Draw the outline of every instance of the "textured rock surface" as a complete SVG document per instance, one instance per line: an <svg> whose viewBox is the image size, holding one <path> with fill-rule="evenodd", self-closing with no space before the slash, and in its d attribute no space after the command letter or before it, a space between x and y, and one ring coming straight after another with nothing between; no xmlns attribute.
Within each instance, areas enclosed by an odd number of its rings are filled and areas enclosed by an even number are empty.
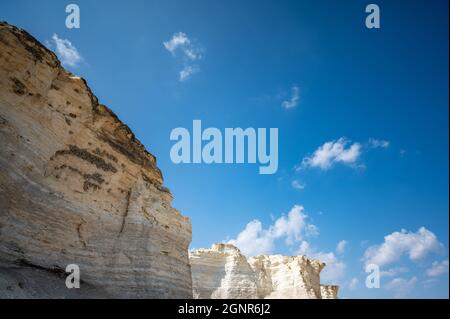
<svg viewBox="0 0 450 319"><path fill-rule="evenodd" d="M80 266L82 285L77 293L81 296L143 297L148 298L184 298L192 296L190 267L188 261L188 246L191 240L191 222L171 206L171 194L162 184L162 175L157 167L155 157L149 154L129 129L106 107L100 104L83 79L75 76L63 69L55 55L24 31L4 23L0 23L0 271L0 296L4 296L57 297L74 296L74 292L65 289L65 279L59 279L67 264L74 263ZM49 283L49 287L37 287L39 279ZM33 273L37 273L35 281L27 277Z"/></svg>
<svg viewBox="0 0 450 319"><path fill-rule="evenodd" d="M245 257L240 252L237 248L231 245L219 244L214 244L211 249L200 249L192 251L189 256L192 269L193 291L194 298L207 299L211 298L218 299L241 298L257 298L257 280L256 275Z"/></svg>
<svg viewBox="0 0 450 319"><path fill-rule="evenodd" d="M228 244L214 244L211 249L200 249L192 251L189 256L192 269L193 298L273 298L290 299L305 298L309 299L328 298L337 298L338 286L330 286L320 285L320 273L326 264L319 261L309 259L304 256L289 256L273 255L269 256L263 255L247 259L236 247Z"/></svg>
<svg viewBox="0 0 450 319"><path fill-rule="evenodd" d="M320 287L322 298L323 299L336 299L337 297L339 287L336 285L321 285Z"/></svg>

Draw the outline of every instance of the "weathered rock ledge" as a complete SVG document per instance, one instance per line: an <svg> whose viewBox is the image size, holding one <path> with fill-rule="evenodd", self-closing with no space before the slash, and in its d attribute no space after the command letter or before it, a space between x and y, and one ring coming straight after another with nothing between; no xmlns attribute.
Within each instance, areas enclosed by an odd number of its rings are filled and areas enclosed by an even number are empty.
<svg viewBox="0 0 450 319"><path fill-rule="evenodd" d="M337 299L338 285L320 285L320 272L325 267L324 263L317 260L312 260L304 256L261 255L247 259L235 246L227 244L215 244L209 249L199 249L191 251L189 255L192 270L193 298L207 299L212 298L222 299L237 298L248 299L267 298L295 299L299 298L314 299Z"/></svg>
<svg viewBox="0 0 450 319"><path fill-rule="evenodd" d="M192 296L191 275L188 257L188 247L191 240L191 222L171 206L172 195L163 185L163 178L154 158L136 138L130 129L110 110L100 103L82 78L75 76L63 68L55 55L25 31L5 23L0 23L0 287L0 297L89 297L188 298ZM80 266L82 284L80 289L67 290L63 274L67 264L76 264Z"/></svg>

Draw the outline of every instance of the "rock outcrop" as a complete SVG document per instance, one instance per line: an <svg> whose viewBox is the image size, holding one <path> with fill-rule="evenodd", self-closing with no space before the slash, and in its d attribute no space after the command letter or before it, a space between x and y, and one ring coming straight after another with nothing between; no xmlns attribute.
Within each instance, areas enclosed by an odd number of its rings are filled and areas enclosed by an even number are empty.
<svg viewBox="0 0 450 319"><path fill-rule="evenodd" d="M231 245L219 244L214 244L211 249L200 249L190 252L189 257L192 271L193 287L193 297L201 299L220 299L243 298L258 298L258 290L256 273L252 269L245 256L240 253L239 249Z"/></svg>
<svg viewBox="0 0 450 319"><path fill-rule="evenodd" d="M233 245L225 244L215 244L209 249L199 249L191 251L189 255L192 271L193 297L202 299L215 298L221 299L234 298L250 299L255 298L306 299L332 299L337 298L338 286L320 285L320 272L326 265L318 260L312 260L304 256L263 255L247 258Z"/></svg>
<svg viewBox="0 0 450 319"><path fill-rule="evenodd" d="M320 287L322 299L336 299L337 297L339 287L336 285L321 285Z"/></svg>
<svg viewBox="0 0 450 319"><path fill-rule="evenodd" d="M0 297L89 297L192 298L191 275L187 251L191 240L191 222L171 206L172 195L163 185L162 175L156 165L156 160L135 137L129 128L119 120L113 112L100 103L82 78L75 76L62 68L56 56L25 31L5 23L0 23L0 291ZM65 288L64 270L68 264L78 264L81 274L81 288L69 290Z"/></svg>

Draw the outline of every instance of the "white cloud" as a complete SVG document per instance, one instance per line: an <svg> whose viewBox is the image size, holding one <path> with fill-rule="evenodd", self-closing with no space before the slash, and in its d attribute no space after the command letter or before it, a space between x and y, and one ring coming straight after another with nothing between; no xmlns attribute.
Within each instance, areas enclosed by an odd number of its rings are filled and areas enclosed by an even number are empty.
<svg viewBox="0 0 450 319"><path fill-rule="evenodd" d="M326 266L320 275L322 282L335 282L344 276L346 268L346 264L341 260L332 252L318 252L311 248L309 243L305 241L302 241L297 252L298 254L306 256L310 258L317 259L326 264Z"/></svg>
<svg viewBox="0 0 450 319"><path fill-rule="evenodd" d="M427 276L434 277L441 276L439 275L445 274L449 272L449 261L447 260L443 260L442 262L438 262L438 261L433 262L431 267L426 271Z"/></svg>
<svg viewBox="0 0 450 319"><path fill-rule="evenodd" d="M416 233L403 230L399 232L394 232L384 237L384 242L380 245L372 246L366 249L363 259L366 264L376 264L381 267L399 260L404 253L413 261L416 261L423 258L430 253L437 253L441 252L443 248L443 244L439 242L435 234L423 227L421 227Z"/></svg>
<svg viewBox="0 0 450 319"><path fill-rule="evenodd" d="M321 279L325 282L334 282L338 280L343 277L346 269L346 264L341 260L332 252L324 253L325 252L320 252L312 255L312 257L318 259L323 262L327 265L321 273Z"/></svg>
<svg viewBox="0 0 450 319"><path fill-rule="evenodd" d="M310 258L318 259L326 264L325 268L320 274L320 278L325 282L334 282L344 276L345 270L348 266L341 260L332 252L318 252L311 248L308 242L302 241L299 246L297 253L300 255L304 255Z"/></svg>
<svg viewBox="0 0 450 319"><path fill-rule="evenodd" d="M433 287L440 282L437 278L430 278L422 281L422 286L423 284L424 288L429 289Z"/></svg>
<svg viewBox="0 0 450 319"><path fill-rule="evenodd" d="M247 256L253 256L261 254L271 254L274 246L275 240L285 238L285 243L290 246L299 241L306 236L313 236L317 235L318 231L317 227L307 221L308 217L304 212L303 206L295 205L289 212L287 216L282 216L274 221L274 222L268 229L263 229L261 222L258 220L254 220L248 223L244 229L240 232L236 238L228 241L228 243L235 245Z"/></svg>
<svg viewBox="0 0 450 319"><path fill-rule="evenodd" d="M296 189L300 190L304 189L306 185L302 183L298 180L293 180L291 184L292 187Z"/></svg>
<svg viewBox="0 0 450 319"><path fill-rule="evenodd" d="M173 34L172 38L168 41L163 42L164 47L174 56L177 56L177 53L180 53L179 58L180 56L183 67L179 73L179 81L183 82L184 81L191 77L191 75L195 73L199 70L199 66L193 63L203 58L202 54L203 50L199 46L194 44L188 37L185 33L181 32Z"/></svg>
<svg viewBox="0 0 450 319"><path fill-rule="evenodd" d="M253 220L247 224L243 231L239 233L236 239L229 240L228 243L232 244L239 248L243 254L249 256L253 256L263 254L269 254L272 252L274 244L274 240L269 231L262 228L262 223L258 220Z"/></svg>
<svg viewBox="0 0 450 319"><path fill-rule="evenodd" d="M336 248L336 252L339 254L343 254L345 251L346 247L348 243L346 240L342 240L337 244Z"/></svg>
<svg viewBox="0 0 450 319"><path fill-rule="evenodd" d="M177 49L180 47L182 48L190 44L190 41L186 34L182 32L177 32L179 33L176 33L172 36L171 40L163 42L164 47L170 52L174 55L175 55Z"/></svg>
<svg viewBox="0 0 450 319"><path fill-rule="evenodd" d="M349 289L351 290L355 290L357 287L359 283L359 280L358 279L354 277L355 278L352 278L348 286Z"/></svg>
<svg viewBox="0 0 450 319"><path fill-rule="evenodd" d="M82 61L82 58L76 47L68 40L66 39L59 38L57 34L53 34L52 39L53 43L50 44L51 47L55 46L56 53L61 61L62 64L66 66L75 67Z"/></svg>
<svg viewBox="0 0 450 319"><path fill-rule="evenodd" d="M302 167L318 167L323 170L329 169L336 163L343 163L348 165L355 164L360 156L362 147L360 143L351 143L345 138L341 138L335 141L326 142L315 151L312 156L304 158L302 162Z"/></svg>
<svg viewBox="0 0 450 319"><path fill-rule="evenodd" d="M295 85L291 87L291 96L289 100L286 100L282 102L282 107L288 109L296 107L299 103L300 93L299 87Z"/></svg>
<svg viewBox="0 0 450 319"><path fill-rule="evenodd" d="M373 138L370 138L368 142L369 149L370 148L388 148L390 144L390 142L386 140L381 140Z"/></svg>
<svg viewBox="0 0 450 319"><path fill-rule="evenodd" d="M413 291L414 291L417 281L417 277L413 277L409 280L407 280L403 278L396 278L386 284L385 287L386 290L389 290L394 292L394 297L398 298L402 298L406 297Z"/></svg>
<svg viewBox="0 0 450 319"><path fill-rule="evenodd" d="M179 73L179 80L182 82L188 79L193 73L197 72L197 68L192 66L186 65Z"/></svg>
<svg viewBox="0 0 450 319"><path fill-rule="evenodd" d="M397 275L401 273L405 273L409 271L409 269L405 267L393 267L395 268L391 268L385 271L382 271L380 272L380 276L385 277L392 277Z"/></svg>

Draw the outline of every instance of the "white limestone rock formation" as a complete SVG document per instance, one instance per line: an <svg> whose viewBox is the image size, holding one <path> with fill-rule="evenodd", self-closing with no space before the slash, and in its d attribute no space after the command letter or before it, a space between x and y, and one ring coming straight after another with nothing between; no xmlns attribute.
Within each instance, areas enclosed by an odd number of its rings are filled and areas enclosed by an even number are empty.
<svg viewBox="0 0 450 319"><path fill-rule="evenodd" d="M338 294L339 286L335 285L321 285L320 287L322 299L336 299Z"/></svg>
<svg viewBox="0 0 450 319"><path fill-rule="evenodd" d="M243 298L253 299L258 297L256 275L244 256L240 252L237 248L231 245L221 244L214 244L211 249L200 249L192 251L189 256L192 270L193 290L193 294L194 298L205 299L220 299Z"/></svg>
<svg viewBox="0 0 450 319"><path fill-rule="evenodd" d="M113 112L99 102L84 80L63 69L56 56L25 31L5 23L0 23L0 287L0 297L92 297L107 296L119 298L192 298L191 275L187 251L191 240L191 222L171 206L172 195L163 185L162 175L156 165L156 160L135 137L129 128L119 120ZM65 288L64 270L68 264L78 264L81 272L81 287L76 293Z"/></svg>
<svg viewBox="0 0 450 319"><path fill-rule="evenodd" d="M203 299L216 298L220 299L235 298L269 298L292 299L304 299L337 298L338 286L326 286L320 284L320 272L325 267L325 263L302 256L263 255L247 258L235 246L228 244L215 244L209 249L199 249L191 251L189 255L192 271L193 297Z"/></svg>

